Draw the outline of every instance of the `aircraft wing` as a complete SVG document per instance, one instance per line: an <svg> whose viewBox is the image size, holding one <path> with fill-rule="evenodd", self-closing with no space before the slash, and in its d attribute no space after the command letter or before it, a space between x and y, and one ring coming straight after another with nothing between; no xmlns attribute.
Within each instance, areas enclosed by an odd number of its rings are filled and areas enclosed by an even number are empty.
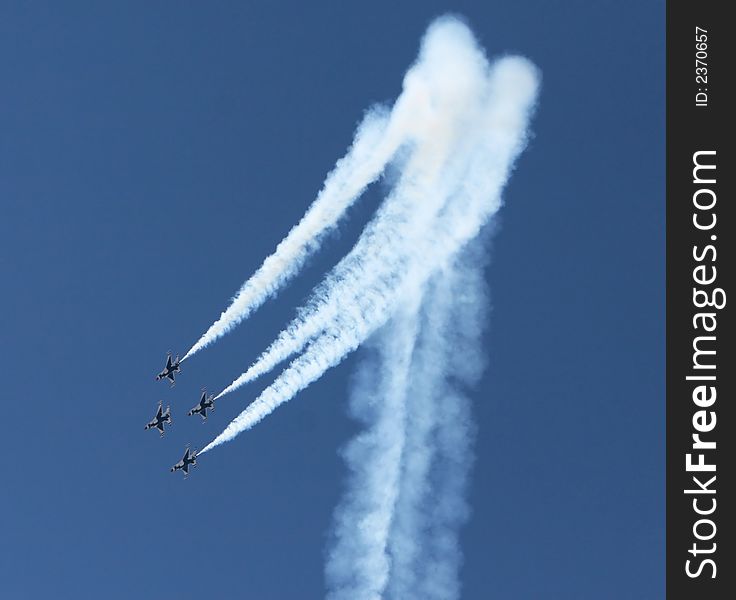
<svg viewBox="0 0 736 600"><path fill-rule="evenodd" d="M172 367L172 359L170 353L167 358L167 361L166 368L169 369Z"/></svg>

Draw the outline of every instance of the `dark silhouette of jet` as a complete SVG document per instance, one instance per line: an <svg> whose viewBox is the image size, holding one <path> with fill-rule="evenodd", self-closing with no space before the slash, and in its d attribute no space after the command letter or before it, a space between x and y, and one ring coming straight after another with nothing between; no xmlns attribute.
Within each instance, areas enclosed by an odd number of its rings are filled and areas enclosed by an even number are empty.
<svg viewBox="0 0 736 600"><path fill-rule="evenodd" d="M171 467L170 471L173 472L180 470L184 472L185 479L189 473L189 466L196 467L196 458L197 454L196 449L194 452L190 452L189 446L187 446L185 453L180 461Z"/></svg>
<svg viewBox="0 0 736 600"><path fill-rule="evenodd" d="M175 373L180 373L180 362L178 354L176 358L172 363L172 354L170 351L167 356L167 362L165 367L163 371L159 373L156 377L156 381L164 379L169 379L172 387L175 385Z"/></svg>
<svg viewBox="0 0 736 600"><path fill-rule="evenodd" d="M165 433L165 424L171 425L172 421L170 411L170 406L167 406L165 412L162 407L162 402L160 401L158 405L158 410L156 416L143 428L146 430L154 428L158 429L162 438Z"/></svg>
<svg viewBox="0 0 736 600"><path fill-rule="evenodd" d="M200 414L203 419L203 423L207 418L207 408L214 412L214 394L207 396L206 390L202 390L202 394L198 404L190 410L187 414L189 416L196 414Z"/></svg>

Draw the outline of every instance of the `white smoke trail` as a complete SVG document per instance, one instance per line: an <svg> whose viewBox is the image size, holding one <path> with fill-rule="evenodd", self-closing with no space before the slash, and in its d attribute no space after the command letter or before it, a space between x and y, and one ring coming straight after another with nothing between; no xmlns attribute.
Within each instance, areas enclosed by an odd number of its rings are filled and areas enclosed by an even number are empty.
<svg viewBox="0 0 736 600"><path fill-rule="evenodd" d="M406 420L408 424L402 460L401 485L390 536L391 574L387 597L405 600L452 600L459 597L459 568L461 560L458 532L466 517L465 489L472 458L471 448L474 430L470 414L470 403L462 388L476 383L484 364L481 339L488 301L483 274L486 244L474 242L457 262L434 278L425 297L425 310L407 392Z"/></svg>
<svg viewBox="0 0 736 600"><path fill-rule="evenodd" d="M368 305L376 303L383 307L390 301L389 297L399 284L400 272L405 270L408 253L406 248L416 236L419 230L431 226L429 218L436 215L444 196L427 186L412 193L407 192L417 179L413 173L403 178L396 192L389 196L373 221L364 232L353 250L343 259L314 292L310 301L300 314L278 337L250 368L220 393L219 397L231 392L269 371L279 363L302 349L312 340L339 322L355 316L356 311L362 313L370 309ZM416 202L421 199L425 201L421 211L417 212Z"/></svg>
<svg viewBox="0 0 736 600"><path fill-rule="evenodd" d="M464 133L454 138L463 141L459 154L468 163L461 169L440 169L438 174L401 181L394 193L413 211L395 221L387 219L374 222L373 231L381 232L385 226L390 233L382 265L346 257L349 275L323 287L312 306L338 306L339 311L327 311L331 318L314 329L323 331L312 341L303 355L298 358L202 452L230 440L259 421L337 363L391 317L398 300L411 290L419 290L434 271L445 266L466 243L477 235L481 227L500 207L502 190L514 160L525 143L528 117L536 95L537 82L536 69L522 58L504 58L493 65L488 76L488 89L483 98L485 109ZM422 46L431 57L448 45L458 44L476 49L475 42L468 30L455 21L444 21L431 27ZM427 226L422 201L434 195L447 197L444 206ZM343 279L355 285L343 297L340 283ZM307 322L323 312L318 308L301 316ZM241 383L237 381L222 392L219 397L237 388ZM379 272L365 270L366 264Z"/></svg>
<svg viewBox="0 0 736 600"><path fill-rule="evenodd" d="M401 457L406 426L405 409L409 371L417 330L417 306L409 306L400 310L390 323L377 334L370 345L376 347L378 356L367 362L359 374L351 396L351 408L354 415L369 424L369 429L352 440L343 454L351 472L346 495L335 513L334 541L326 568L330 600L373 600L381 598L389 580L390 564L388 552L389 534L399 487Z"/></svg>
<svg viewBox="0 0 736 600"><path fill-rule="evenodd" d="M336 314L330 310L332 318L318 329L324 330L293 363L202 452L229 440L259 421L279 405L321 376L324 371L336 364L390 318L398 300L411 290L419 290L435 270L446 265L465 244L476 236L480 228L500 206L500 193L512 163L523 142L527 114L536 90L534 71L528 63L519 59L508 59L496 68L504 73L501 81L520 80L525 84L526 93L511 120L517 126L513 136L504 128L489 133L489 139L495 142L506 140L506 146L497 149L484 160L484 153L474 158L449 203L424 235L407 225L404 240L393 240L397 251L379 278L370 277L359 261L354 268L355 276L349 279L361 285L338 301L329 284L314 304L340 307ZM414 185L413 191L420 191L413 206L420 207L422 198L433 193L429 189ZM242 383L237 381L220 393L219 397L237 388ZM361 282L365 279L374 281L366 289ZM496 101L508 105L504 98ZM306 321L313 315L307 313Z"/></svg>
<svg viewBox="0 0 736 600"><path fill-rule="evenodd" d="M455 133L442 135L441 148L434 147L425 154L420 147L408 162L396 188L386 201L353 250L315 292L311 302L249 369L222 392L221 397L268 371L333 325L339 314L351 310L351 305L373 302L376 296L387 305L400 289L397 284L412 262L424 271L436 268L468 240L475 236L479 228L500 205L500 191L506 179L511 163L523 145L528 108L534 96L536 84L534 69L524 59L510 58L497 62L489 73L481 53L455 52L456 61L465 66L465 84L461 86L441 80L442 86L434 82L435 96L441 98L447 87L455 93L460 86L473 101L453 102L453 109L443 123ZM427 256L439 256L439 262L433 263ZM424 73L416 66L411 73ZM458 68L453 66L450 72L457 74Z"/></svg>
<svg viewBox="0 0 736 600"><path fill-rule="evenodd" d="M398 600L453 600L459 597L460 550L457 533L466 516L465 487L472 458L471 449L473 433L469 402L461 387L475 383L483 364L481 337L487 301L483 273L486 246L475 242L450 266L438 273L427 287L420 330L415 310L402 310L367 343L377 356L370 354L360 368L351 396L351 413L367 425L367 430L353 438L344 454L350 473L346 492L335 513L332 540L325 571L330 600L371 600L388 597Z"/></svg>
<svg viewBox="0 0 736 600"><path fill-rule="evenodd" d="M380 175L388 161L396 151L401 140L395 132L391 133L388 117L382 109L375 108L367 113L356 133L353 143L346 156L338 161L335 168L328 176L319 194L302 219L279 244L273 254L267 257L259 269L243 285L234 297L230 305L183 357L184 361L229 332L246 318L300 270L306 260L319 246L324 236L334 227L345 212L366 187Z"/></svg>
<svg viewBox="0 0 736 600"><path fill-rule="evenodd" d="M325 568L331 599L378 600L387 596L399 600L457 600L461 557L458 535L468 513L465 498L474 432L465 388L475 382L483 365L480 338L486 301L483 277L483 243L473 241L500 208L502 192L517 157L526 144L528 123L539 85L536 69L525 59L510 56L489 64L469 30L455 19L443 18L432 24L424 38L418 60L406 74L403 91L381 133L377 127L378 147L393 139L390 160L396 164L398 176L393 188L353 249L317 287L305 307L250 368L217 396L222 397L302 351L259 396L199 453L204 453L249 429L369 339L374 352L363 367L351 397L351 410L369 426L348 447L345 458L351 471L348 493L335 514L334 544ZM307 253L274 269L271 281L280 286L302 263ZM310 251L312 238L304 237L298 244ZM322 228L309 232L319 244Z"/></svg>
<svg viewBox="0 0 736 600"><path fill-rule="evenodd" d="M417 572L421 567L425 554L427 518L426 517L430 470L435 454L434 437L436 433L438 418L436 410L438 377L443 385L448 314L452 300L452 286L445 284L445 278L453 273L443 272L428 289L425 299L424 313L407 395L406 420L412 424L407 430L402 460L401 485L390 536L391 574L388 597L413 599L421 583L422 573Z"/></svg>
<svg viewBox="0 0 736 600"><path fill-rule="evenodd" d="M231 304L185 355L183 361L230 331L296 274L309 256L319 247L325 234L334 227L350 205L382 172L401 146L415 146L416 154L415 162L421 163L426 170L433 165L439 167L457 141L458 134L473 134L472 122L485 89L484 72L487 68L487 61L466 27L453 19L443 18L433 24L424 40L418 60L407 73L404 79L402 92L389 115L378 109L369 112L358 130L352 147L328 177L320 194L298 225L292 229L275 251L240 289Z"/></svg>

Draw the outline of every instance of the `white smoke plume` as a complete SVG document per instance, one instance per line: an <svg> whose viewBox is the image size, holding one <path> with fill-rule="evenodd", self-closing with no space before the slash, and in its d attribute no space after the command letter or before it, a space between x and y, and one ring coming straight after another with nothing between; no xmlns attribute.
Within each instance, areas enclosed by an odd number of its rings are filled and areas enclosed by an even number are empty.
<svg viewBox="0 0 736 600"><path fill-rule="evenodd" d="M302 219L287 235L251 278L245 282L228 307L184 356L183 361L212 343L233 329L298 273L308 257L319 248L325 235L335 227L345 212L370 184L377 179L402 146L409 145L415 147L417 160L427 169L442 162L452 148L462 142L456 137L473 131L473 126L486 84L479 72L488 68L485 58L465 26L452 19L444 18L434 23L425 38L418 62L407 72L401 94L390 112L377 107L369 111L357 131L352 146L329 175L316 199Z"/></svg>
<svg viewBox="0 0 736 600"><path fill-rule="evenodd" d="M236 294L227 308L185 355L182 360L187 359L232 330L292 278L300 269L308 257L318 249L325 235L331 230L364 189L380 175L387 162L397 150L397 137L388 126L389 120L383 109L375 108L368 112L357 130L353 143L346 156L337 162L336 167L328 176L319 194L302 219L278 245L274 253L267 257L259 269L247 280Z"/></svg>
<svg viewBox="0 0 736 600"><path fill-rule="evenodd" d="M355 247L317 289L308 305L253 367L219 394L225 395L305 346L306 350L202 452L231 439L252 426L344 358L393 315L401 299L412 293L420 294L431 275L449 264L457 253L473 238L501 206L501 193L515 159L525 144L529 114L536 98L537 70L525 59L509 56L489 65L468 29L456 20L444 18L433 24L424 39L419 59L405 77L425 91L426 110L412 130L422 132L422 123L432 123L424 135L416 134L397 184Z"/></svg>
<svg viewBox="0 0 736 600"><path fill-rule="evenodd" d="M435 276L425 296L422 323L406 395L406 431L403 449L399 496L395 506L390 537L391 575L386 597L407 600L453 600L460 597L459 572L462 557L458 537L460 528L469 513L465 501L465 490L472 461L473 423L470 417L470 401L464 392L477 382L484 365L482 335L488 303L484 272L486 244L474 242L451 267Z"/></svg>
<svg viewBox="0 0 736 600"><path fill-rule="evenodd" d="M281 374L199 454L209 451L250 428L365 343L367 351L351 392L350 410L367 428L349 443L344 454L350 473L345 495L335 513L330 550L325 570L329 600L457 600L460 596L459 572L462 558L458 535L469 511L465 500L475 431L466 390L476 382L484 366L481 339L487 302L484 274L487 247L480 234L501 207L501 195L518 154L526 146L528 122L537 97L538 73L533 65L521 57L504 57L490 64L465 24L448 16L435 21L424 36L416 63L406 73L401 94L390 112L370 111L356 134L352 149L338 164L307 214L236 296L235 301L186 356L193 354L234 327L292 277L352 202L391 164L396 177L388 194L356 244L315 289L305 306L259 358L216 397L221 397L256 379L293 355L297 355Z"/></svg>
<svg viewBox="0 0 736 600"><path fill-rule="evenodd" d="M451 39L466 36L472 41L469 30L446 18L443 25L434 24L434 43L425 43L418 61L405 77L402 92L389 114L378 106L369 111L357 131L352 146L328 176L317 198L299 223L287 235L251 278L245 282L228 307L184 356L185 360L232 330L297 274L308 257L319 248L325 235L334 228L345 212L370 184L378 178L402 145L416 146L418 162L427 170L445 159L450 148L457 143L456 136L469 128L473 109L470 105L478 102L483 82L478 72L484 67L485 59L474 43L464 44Z"/></svg>
<svg viewBox="0 0 736 600"><path fill-rule="evenodd" d="M406 428L405 406L410 368L417 330L417 306L410 306L399 311L389 324L376 335L369 344L376 351L359 371L351 397L352 414L368 424L368 429L351 441L344 453L350 472L347 493L335 512L334 542L326 568L330 600L371 600L381 597L388 582L391 568L388 546L393 514L400 487L402 449Z"/></svg>
<svg viewBox="0 0 736 600"><path fill-rule="evenodd" d="M473 432L468 399L461 388L475 383L483 364L481 340L483 318L487 304L483 268L485 262L480 244L476 243L461 259L436 275L424 295L421 321L414 306L403 308L367 343L370 353L364 357L351 393L351 414L367 426L349 444L343 454L350 472L344 497L335 512L332 538L325 571L330 600L372 600L382 598L406 600L453 600L459 597L459 568L461 557L457 534L466 517L465 494L466 480L472 459L471 448ZM407 296L407 302L415 301L417 296Z"/></svg>

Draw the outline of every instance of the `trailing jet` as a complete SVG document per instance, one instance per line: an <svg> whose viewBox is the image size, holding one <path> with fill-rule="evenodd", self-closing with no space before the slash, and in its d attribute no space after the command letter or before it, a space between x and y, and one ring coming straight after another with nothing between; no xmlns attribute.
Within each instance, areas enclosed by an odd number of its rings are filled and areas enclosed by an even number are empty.
<svg viewBox="0 0 736 600"><path fill-rule="evenodd" d="M187 446L185 453L180 461L171 467L170 471L173 472L180 470L184 472L185 478L189 475L189 466L196 467L196 458L197 454L196 449L194 452L190 452L189 446Z"/></svg>
<svg viewBox="0 0 736 600"><path fill-rule="evenodd" d="M170 406L167 406L165 412L162 407L162 402L160 401L158 405L158 410L156 416L143 428L146 430L154 428L158 429L162 438L165 432L165 424L171 425L172 421L170 411Z"/></svg>
<svg viewBox="0 0 736 600"><path fill-rule="evenodd" d="M203 388L201 397L198 404L187 413L188 416L191 416L195 414L200 414L203 419L203 423L207 418L207 408L214 412L214 394L207 396L207 392Z"/></svg>
<svg viewBox="0 0 736 600"><path fill-rule="evenodd" d="M165 367L163 371L156 376L156 381L158 381L166 378L170 380L172 387L175 385L175 373L180 373L180 362L178 354L176 358L172 363L172 354L170 351L167 356L167 362Z"/></svg>

